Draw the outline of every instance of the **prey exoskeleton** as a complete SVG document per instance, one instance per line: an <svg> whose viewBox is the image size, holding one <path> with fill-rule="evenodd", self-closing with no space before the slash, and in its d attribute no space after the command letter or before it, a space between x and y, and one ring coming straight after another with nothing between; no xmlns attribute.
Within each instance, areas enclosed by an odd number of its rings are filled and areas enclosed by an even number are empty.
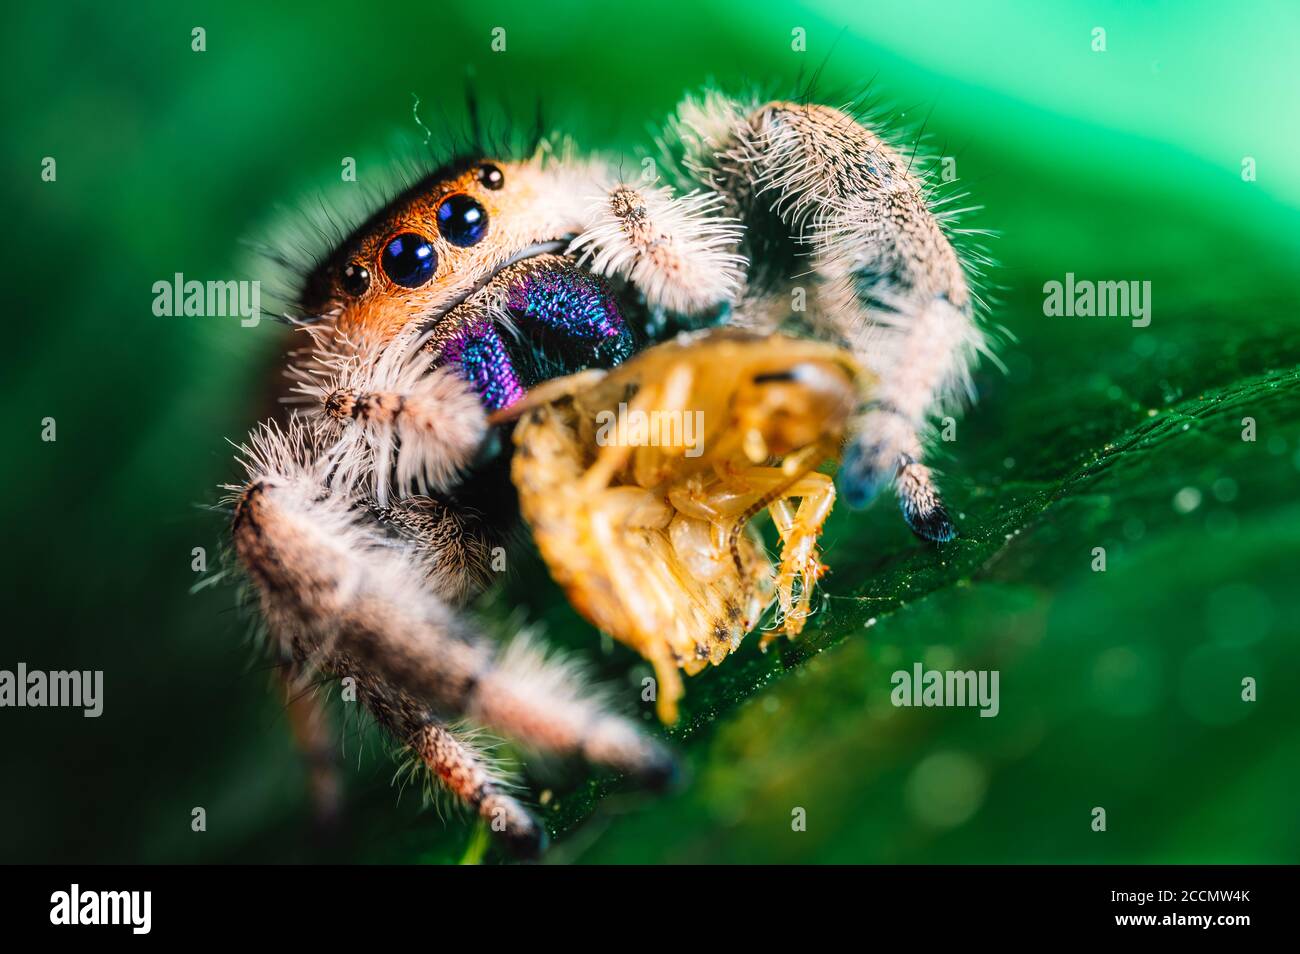
<svg viewBox="0 0 1300 954"><path fill-rule="evenodd" d="M587 372L550 382L520 408L512 470L523 514L550 569L574 606L597 627L639 652L655 667L657 712L664 722L676 722L683 687L679 670L691 675L722 662L776 605L776 619L759 644L764 648L777 634L799 635L811 611L814 586L825 571L817 542L835 499L834 482L817 468L837 459L851 414L861 401L865 376L847 352L820 342L726 331L691 335L654 347L609 372ZM775 566L752 519L764 511L770 514L781 541Z"/></svg>

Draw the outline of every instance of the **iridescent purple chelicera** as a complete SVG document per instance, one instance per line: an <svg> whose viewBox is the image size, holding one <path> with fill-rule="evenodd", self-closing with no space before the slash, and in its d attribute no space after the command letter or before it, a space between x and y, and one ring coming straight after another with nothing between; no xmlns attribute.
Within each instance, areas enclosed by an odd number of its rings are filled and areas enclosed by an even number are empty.
<svg viewBox="0 0 1300 954"><path fill-rule="evenodd" d="M521 339L512 352L496 325L484 318L465 327L444 349L445 360L458 366L478 392L489 412L510 406L544 378L595 367L610 367L626 359L634 349L632 335L609 288L599 279L567 264L533 269L518 277L508 288L506 300Z"/></svg>

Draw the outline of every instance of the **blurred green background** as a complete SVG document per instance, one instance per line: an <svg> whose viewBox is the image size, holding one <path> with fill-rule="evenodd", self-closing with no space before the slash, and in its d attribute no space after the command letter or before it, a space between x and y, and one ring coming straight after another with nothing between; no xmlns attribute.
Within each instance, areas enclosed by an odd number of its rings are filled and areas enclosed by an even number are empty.
<svg viewBox="0 0 1300 954"><path fill-rule="evenodd" d="M939 552L910 538L891 502L831 520L825 606L802 641L761 656L754 645L689 684L683 723L671 733L693 776L682 792L656 799L569 769L550 779L546 816L560 836L549 860L597 862L1292 862L1300 860L1300 651L1296 590L1300 568L1300 322L1297 317L1300 234L1300 10L1294 3L1016 2L578 4L550 3L24 4L10 10L1 42L8 337L3 352L5 630L0 668L104 669L105 715L85 720L77 710L0 709L0 861L454 861L479 854L472 824L441 820L408 791L399 801L384 742L353 723L345 741L346 828L326 844L311 829L303 770L228 586L192 593L191 548L221 549L224 520L205 509L235 472L229 444L265 413L281 330L216 318L157 318L151 310L155 280L246 277L239 242L270 227L278 204L337 186L341 156L357 156L361 183L380 179L396 134L413 132L412 93L431 115L459 116L467 74L484 98L528 114L539 97L552 123L592 147L634 154L681 95L706 83L787 91L820 66L825 100L844 103L871 80L906 142L925 121L929 151L955 157L961 183L984 208L965 224L994 230L996 320L1014 336L977 378L982 400L941 454L945 488L965 535ZM632 695L644 670L629 652L607 646L566 607L533 562L484 602L485 617L503 621L514 606ZM929 667L1000 669L1001 713L892 707L890 673L920 660ZM1153 282L1153 322L1043 316L1043 283L1065 277ZM207 809L207 832L190 831L192 807ZM57 182L40 181L44 156L57 158ZM1240 701L1245 676L1258 680L1258 702ZM57 442L40 441L42 418L57 419ZM207 29L207 52L190 51L194 26ZM490 52L492 28L506 28L507 51ZM1093 807L1107 809L1107 832L1091 831ZM791 50L792 28L806 29L807 52ZM1107 572L1092 572L1094 547L1107 549ZM1242 441L1242 417L1257 421L1257 441ZM1106 29L1106 52L1093 52L1093 28ZM806 832L791 831L794 809L806 810ZM1243 156L1255 159L1257 180L1243 181Z"/></svg>

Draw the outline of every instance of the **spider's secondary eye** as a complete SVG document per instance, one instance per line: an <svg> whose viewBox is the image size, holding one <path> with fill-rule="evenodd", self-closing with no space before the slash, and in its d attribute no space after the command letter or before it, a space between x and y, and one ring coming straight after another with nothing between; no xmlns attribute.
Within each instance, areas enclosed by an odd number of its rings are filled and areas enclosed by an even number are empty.
<svg viewBox="0 0 1300 954"><path fill-rule="evenodd" d="M477 201L462 192L447 197L439 206L437 212L437 220L440 233L449 243L462 247L472 246L482 239L487 230L488 218L486 211Z"/></svg>
<svg viewBox="0 0 1300 954"><path fill-rule="evenodd" d="M437 255L431 243L421 235L414 233L403 233L390 240L383 250L381 262L385 274L397 285L408 288L416 288L425 284L433 275L437 266Z"/></svg>
<svg viewBox="0 0 1300 954"><path fill-rule="evenodd" d="M343 270L341 274L341 284L345 292L350 296L357 297L363 294L368 288L370 284L370 273L364 266L354 263L350 263Z"/></svg>
<svg viewBox="0 0 1300 954"><path fill-rule="evenodd" d="M504 184L504 177L502 172L496 165L486 164L478 168L477 179L485 187L491 190L498 190L502 188Z"/></svg>

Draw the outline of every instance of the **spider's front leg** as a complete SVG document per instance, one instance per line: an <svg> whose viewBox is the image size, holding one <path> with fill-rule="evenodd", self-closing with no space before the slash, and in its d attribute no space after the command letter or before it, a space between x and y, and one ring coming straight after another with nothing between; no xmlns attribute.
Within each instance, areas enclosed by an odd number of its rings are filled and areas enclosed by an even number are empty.
<svg viewBox="0 0 1300 954"><path fill-rule="evenodd" d="M332 484L329 477L359 466L339 457L359 453L357 445L336 444L317 458L307 429L296 423L287 432L268 426L254 436L246 463L249 481L234 489L233 539L237 555L256 586L269 626L287 652L304 666L352 680L358 696L384 727L413 750L463 800L492 821L514 846L540 846L542 828L494 781L488 766L443 731L447 722L464 718L540 751L577 756L624 771L650 783L666 783L674 768L668 754L625 720L610 713L583 688L570 670L517 640L500 652L442 600L429 581L439 570L416 549L384 535L370 519L367 501Z"/></svg>
<svg viewBox="0 0 1300 954"><path fill-rule="evenodd" d="M775 102L753 108L712 95L700 103L688 101L679 111L674 130L685 151L684 165L699 181L729 197L729 208L747 226L742 248L750 261L747 287L737 303L732 322L766 332L793 318L809 324L812 331L844 343L879 380L871 402L861 413L838 476L842 491L851 506L864 506L881 488L893 482L907 523L924 540L947 541L956 533L922 457L929 416L970 390L969 365L986 344L972 313L972 298L961 263L908 160L847 113L820 105ZM793 314L789 296L794 286L808 284L809 313Z"/></svg>

